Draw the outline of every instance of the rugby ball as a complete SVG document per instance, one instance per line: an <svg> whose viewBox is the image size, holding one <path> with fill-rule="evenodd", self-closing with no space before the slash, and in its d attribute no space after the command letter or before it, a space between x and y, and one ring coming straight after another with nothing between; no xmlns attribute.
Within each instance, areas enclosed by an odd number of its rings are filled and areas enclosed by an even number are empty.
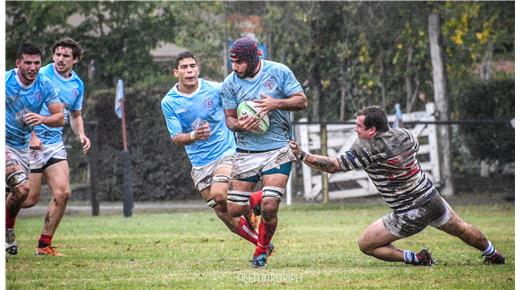
<svg viewBox="0 0 520 290"><path fill-rule="evenodd" d="M257 128L253 132L257 134L262 134L266 132L268 130L269 126L269 119L267 115L264 115L261 119L260 118L254 102L252 101L245 101L241 103L240 103L237 109L237 117L240 118L243 116L251 116L255 118L260 120L260 122Z"/></svg>

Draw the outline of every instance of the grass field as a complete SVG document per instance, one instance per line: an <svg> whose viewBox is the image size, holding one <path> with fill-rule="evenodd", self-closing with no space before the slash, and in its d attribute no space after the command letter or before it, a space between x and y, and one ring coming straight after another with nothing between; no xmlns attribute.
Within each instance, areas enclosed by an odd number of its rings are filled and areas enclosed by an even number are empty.
<svg viewBox="0 0 520 290"><path fill-rule="evenodd" d="M10 257L6 263L6 289L170 289L174 288L205 289L264 289L269 288L320 289L514 289L514 205L505 203L490 206L478 205L454 206L455 210L467 221L480 227L508 259L506 265L483 265L478 251L433 228L411 238L400 241L395 245L413 250L429 247L438 263L432 267L416 267L399 263L383 262L364 255L357 249L357 238L366 226L378 217L388 212L386 207L378 205L315 205L284 208L280 211L278 231L273 241L277 248L266 269L249 269L253 246L230 233L209 209L201 212L161 214L136 214L131 218L116 216L65 216L53 242L67 257L34 257L34 250L42 222L41 218L20 218L17 222L17 233L20 250L18 255Z"/></svg>

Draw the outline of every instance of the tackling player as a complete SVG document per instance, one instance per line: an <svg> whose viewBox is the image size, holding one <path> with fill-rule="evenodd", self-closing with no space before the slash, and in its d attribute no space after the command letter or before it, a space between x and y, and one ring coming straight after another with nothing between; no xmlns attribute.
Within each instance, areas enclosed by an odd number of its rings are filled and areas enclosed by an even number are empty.
<svg viewBox="0 0 520 290"><path fill-rule="evenodd" d="M386 115L380 107L372 106L363 109L357 114L356 131L358 138L349 150L338 157L334 158L303 152L295 142L291 140L290 145L295 155L306 164L318 170L333 173L341 171L348 171L361 168L366 172L387 204L392 208L392 212L376 221L367 227L359 239L358 244L361 251L366 254L387 261L401 261L409 264L430 266L434 262L428 249L423 249L417 253L407 250L398 249L392 243L397 240L411 236L420 232L428 226L435 227L451 235L458 237L467 244L481 251L486 264L505 264L505 259L484 236L478 228L463 221L441 196L431 181L421 168L416 157L419 146L418 140L408 130L400 128L389 128Z"/></svg>

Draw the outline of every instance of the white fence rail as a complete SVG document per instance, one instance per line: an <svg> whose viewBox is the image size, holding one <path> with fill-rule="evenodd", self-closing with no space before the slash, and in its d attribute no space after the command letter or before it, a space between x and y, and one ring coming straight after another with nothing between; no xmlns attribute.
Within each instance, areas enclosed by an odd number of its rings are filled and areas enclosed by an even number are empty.
<svg viewBox="0 0 520 290"><path fill-rule="evenodd" d="M336 188L329 191L329 199L336 199L365 196L377 194L375 187L363 170L355 170L355 171L336 173L329 176L329 189ZM409 129L419 140L421 145L418 152L418 157L422 168L430 177L434 183L438 184L440 180L439 158L438 153L436 127L434 124L418 124L413 128ZM326 125L327 137L327 153L329 157L338 156L348 150L357 138L357 135L354 130L355 125ZM313 169L305 165L302 167L303 173L303 197L307 200L316 200L322 197L322 172ZM315 153L320 153L320 125L298 125L296 130L297 134L297 139L304 151ZM421 122L435 121L434 115L435 107L433 103L428 103L425 111L402 114L402 118L403 122ZM287 203L290 205L292 198L290 198L292 186L290 183L288 190ZM393 123L395 116L393 115L388 115L388 121ZM307 121L302 118L301 122Z"/></svg>

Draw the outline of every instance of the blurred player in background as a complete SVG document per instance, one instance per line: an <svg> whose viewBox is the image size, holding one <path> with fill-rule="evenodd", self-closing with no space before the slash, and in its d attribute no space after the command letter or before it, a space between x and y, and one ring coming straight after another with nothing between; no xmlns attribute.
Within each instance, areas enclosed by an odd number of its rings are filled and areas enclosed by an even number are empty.
<svg viewBox="0 0 520 290"><path fill-rule="evenodd" d="M285 191L292 164L295 159L287 143L292 137L290 111L296 111L305 110L307 106L307 99L300 84L290 69L282 64L260 59L261 54L254 40L246 37L234 41L230 51L230 55L233 71L223 82L222 94L227 126L235 132L237 140L237 151L235 162L234 178L231 183L228 199L234 202L233 207L238 206L240 212L247 211L249 197L258 182L262 181L261 219L258 229L258 241L256 249L253 255L252 267L258 268L266 265L270 242L276 230L278 221L277 216L280 201ZM252 133L259 125L259 119L250 116L238 119L236 112L238 105L245 101L254 101L261 116L268 115L270 122L270 127L263 135ZM251 204L253 208L257 205Z"/></svg>
<svg viewBox="0 0 520 290"><path fill-rule="evenodd" d="M65 256L52 247L52 239L65 212L67 202L71 194L69 168L65 146L63 140L63 127L54 128L44 125L35 126L30 142L31 154L30 194L21 207L28 208L37 204L40 199L42 178L44 176L52 195L35 252L35 255ZM73 71L73 67L81 60L82 48L77 42L69 38L65 38L56 42L52 48L53 62L42 68L40 73L48 78L57 89L59 98L65 107L65 123L70 119L71 128L82 144L83 153L87 153L90 147L90 139L85 135L83 119L81 112L84 93L84 85L79 76ZM44 106L40 114L49 115L48 107Z"/></svg>
<svg viewBox="0 0 520 290"><path fill-rule="evenodd" d="M20 46L17 53L16 68L6 72L6 89L5 93L6 103L6 139L5 158L6 182L8 194L6 200L6 252L13 255L17 254L18 248L14 230L16 217L23 203L29 194L30 189L29 178L29 139L34 126L42 124L50 126L63 126L64 122L63 105L60 101L55 86L45 77L39 73L41 66L41 51L32 44L25 43ZM44 115L40 113L44 104L48 109L48 114Z"/></svg>
<svg viewBox="0 0 520 290"><path fill-rule="evenodd" d="M411 236L420 232L428 226L435 227L451 235L458 237L467 244L481 251L486 264L505 264L505 259L476 227L463 221L452 209L439 193L431 181L421 168L416 158L419 147L418 140L408 130L401 128L389 128L386 114L380 107L372 106L363 109L357 114L356 131L358 138L349 150L338 157L334 158L303 152L295 142L291 140L290 145L295 155L306 164L318 170L333 173L341 171L348 171L361 168L366 172L387 204L394 210L367 227L359 239L358 244L361 251L366 254L387 261L401 261L409 264L430 266L434 262L428 249L423 249L417 253L407 250L398 249L392 243L397 240Z"/></svg>

